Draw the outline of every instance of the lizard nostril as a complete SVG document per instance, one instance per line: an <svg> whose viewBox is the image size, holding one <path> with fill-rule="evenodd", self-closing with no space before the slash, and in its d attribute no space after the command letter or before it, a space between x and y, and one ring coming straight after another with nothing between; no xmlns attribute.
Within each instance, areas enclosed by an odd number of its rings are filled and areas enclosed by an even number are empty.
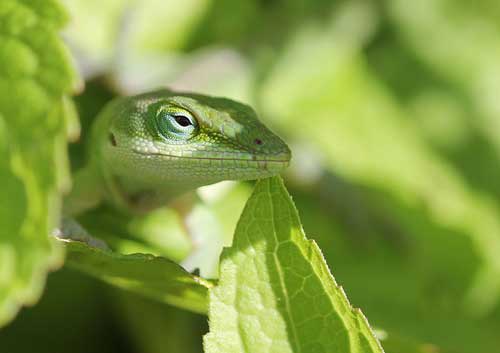
<svg viewBox="0 0 500 353"><path fill-rule="evenodd" d="M257 138L254 140L255 144L260 145L264 144L263 143L263 141L261 139Z"/></svg>

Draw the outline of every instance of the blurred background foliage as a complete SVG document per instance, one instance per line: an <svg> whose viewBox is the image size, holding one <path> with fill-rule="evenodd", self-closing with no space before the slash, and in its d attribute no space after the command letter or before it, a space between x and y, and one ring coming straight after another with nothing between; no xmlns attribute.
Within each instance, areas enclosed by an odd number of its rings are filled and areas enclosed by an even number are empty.
<svg viewBox="0 0 500 353"><path fill-rule="evenodd" d="M291 144L295 159L285 178L308 235L318 242L336 278L344 288L353 305L361 308L383 339L382 344L389 353L500 352L500 44L500 1L424 0L238 0L107 0L64 0L73 18L64 35L87 85L76 99L84 134L81 142L70 148L74 169L82 165L85 133L98 110L114 95L134 93L161 86L225 96L247 102L257 109L263 120ZM201 352L201 335L207 331L206 318L162 305L106 286L67 268L50 276L46 293L38 307L23 311L15 322L0 332L0 346L9 347L8 352L66 352L69 346L75 352ZM125 224L106 221L107 212L87 216L81 221L121 252L143 251L157 253L182 261L190 251L177 217L163 210L146 220L130 220ZM236 221L252 186L248 184L228 184L202 191L216 226L198 225L199 229L218 234L217 246L229 243ZM158 227L154 217L162 219L164 227Z"/></svg>

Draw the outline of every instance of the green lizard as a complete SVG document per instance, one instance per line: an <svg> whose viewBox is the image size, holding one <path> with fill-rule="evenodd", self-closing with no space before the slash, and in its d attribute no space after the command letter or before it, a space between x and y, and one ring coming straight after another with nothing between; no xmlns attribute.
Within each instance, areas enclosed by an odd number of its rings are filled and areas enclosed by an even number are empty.
<svg viewBox="0 0 500 353"><path fill-rule="evenodd" d="M71 216L97 206L101 201L106 201L123 210L135 213L146 212L166 204L173 198L202 186L225 180L247 180L267 177L277 174L289 165L291 154L287 145L260 122L253 109L246 105L227 99L188 93L178 93L163 89L135 96L118 98L109 103L97 117L90 136L88 165L75 175L73 190L65 201L65 215Z"/></svg>

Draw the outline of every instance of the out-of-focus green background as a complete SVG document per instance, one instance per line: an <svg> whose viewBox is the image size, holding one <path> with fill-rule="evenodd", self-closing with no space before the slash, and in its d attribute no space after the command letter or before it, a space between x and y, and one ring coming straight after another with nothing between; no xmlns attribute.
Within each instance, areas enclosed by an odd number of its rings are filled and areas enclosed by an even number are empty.
<svg viewBox="0 0 500 353"><path fill-rule="evenodd" d="M361 308L380 335L388 353L441 352L500 353L500 2L496 0L375 0L371 1L297 0L99 0L65 0L73 19L64 35L87 86L76 99L84 132L103 104L116 94L130 94L161 86L230 97L252 104L265 122L290 143L295 159L285 178L298 209L307 235L318 242L338 282L343 286L353 305ZM23 310L15 322L0 332L0 347L9 347L4 353L45 352L201 352L201 335L207 331L206 318L175 309L111 288L68 268L50 275L46 292L37 307ZM221 222L222 233L231 234L236 218L251 188L250 184L231 185L213 205L218 214L232 214ZM71 148L73 166L82 165L82 143Z"/></svg>

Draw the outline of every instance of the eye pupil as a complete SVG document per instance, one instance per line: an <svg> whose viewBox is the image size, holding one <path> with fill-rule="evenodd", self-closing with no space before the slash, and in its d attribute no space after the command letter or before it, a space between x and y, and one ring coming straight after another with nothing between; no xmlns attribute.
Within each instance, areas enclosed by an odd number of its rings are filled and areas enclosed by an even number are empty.
<svg viewBox="0 0 500 353"><path fill-rule="evenodd" d="M178 115L174 116L175 121L180 125L180 126L185 127L192 125L192 123L190 119L185 116L181 115Z"/></svg>

